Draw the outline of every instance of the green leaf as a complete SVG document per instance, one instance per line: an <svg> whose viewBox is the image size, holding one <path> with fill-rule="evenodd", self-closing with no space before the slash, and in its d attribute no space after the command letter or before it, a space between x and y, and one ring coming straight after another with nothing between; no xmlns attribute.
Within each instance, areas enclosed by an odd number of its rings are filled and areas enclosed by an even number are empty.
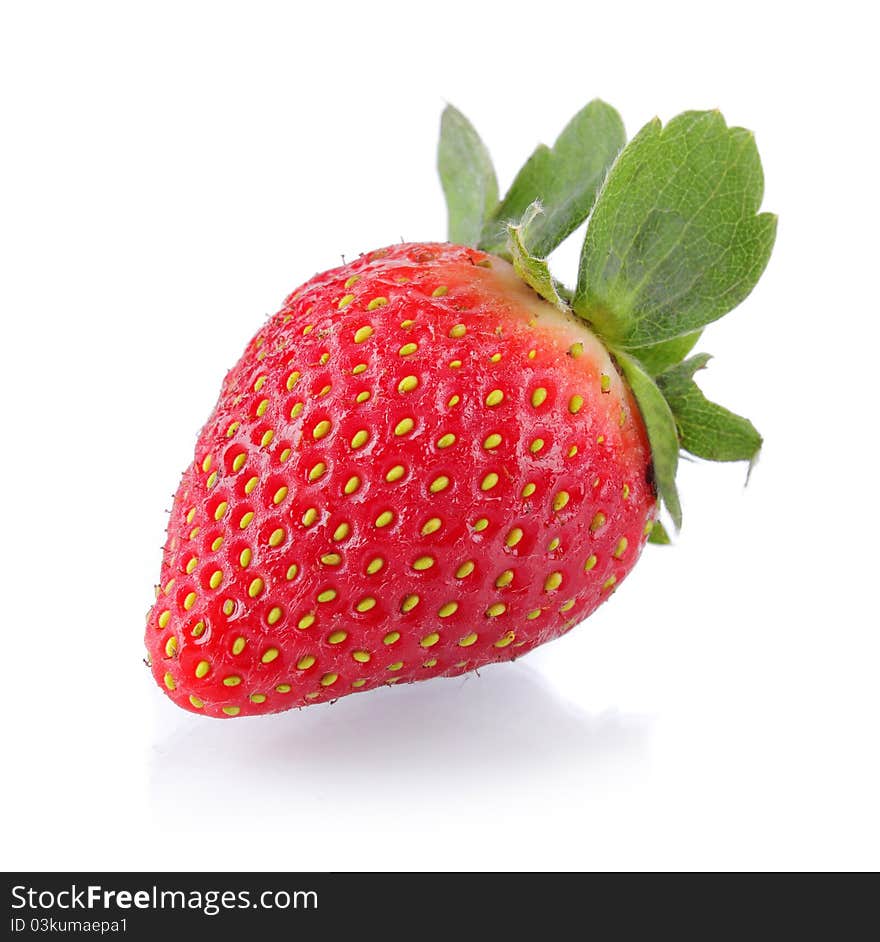
<svg viewBox="0 0 880 942"><path fill-rule="evenodd" d="M656 376L681 362L694 346L703 332L699 330L650 346L635 348L630 348L630 353L636 357L649 374Z"/></svg>
<svg viewBox="0 0 880 942"><path fill-rule="evenodd" d="M671 544L671 540L667 532L659 520L655 520L648 538L648 542L657 545L667 545Z"/></svg>
<svg viewBox="0 0 880 942"><path fill-rule="evenodd" d="M520 219L534 201L540 201L544 212L530 229L528 251L535 256L544 258L587 218L609 167L625 143L625 132L621 118L615 109L600 100L594 100L581 110L562 131L552 148L540 144L519 172L509 190L484 229L479 246L494 253L504 253L507 239L506 223Z"/></svg>
<svg viewBox="0 0 880 942"><path fill-rule="evenodd" d="M498 205L498 187L494 169L488 151L468 119L451 105L447 105L442 115L438 156L438 169L448 209L448 239L457 244L476 246L485 222Z"/></svg>
<svg viewBox="0 0 880 942"><path fill-rule="evenodd" d="M750 421L707 399L692 378L695 372L706 365L710 355L701 354L684 362L678 367L659 376L656 381L674 415L682 447L695 456L716 461L755 461L762 444L762 438Z"/></svg>
<svg viewBox="0 0 880 942"><path fill-rule="evenodd" d="M559 293L556 283L550 272L549 267L545 259L535 257L528 252L526 245L532 227L542 215L542 206L536 201L529 206L519 225L507 224L508 240L507 244L513 265L518 275L542 297L562 310L569 310L568 306Z"/></svg>
<svg viewBox="0 0 880 942"><path fill-rule="evenodd" d="M675 421L671 410L658 386L635 359L617 351L615 356L638 403L647 433L651 450L656 485L660 496L667 508L676 527L680 529L682 516L675 480L678 463L679 444Z"/></svg>
<svg viewBox="0 0 880 942"><path fill-rule="evenodd" d="M728 128L719 112L685 112L662 127L657 119L646 125L626 147L611 170L594 209L583 246L574 310L591 322L610 344L628 349L649 346L692 332L728 313L749 294L766 266L775 239L776 217L768 213L756 215L763 195L763 172L752 134L743 128Z"/></svg>

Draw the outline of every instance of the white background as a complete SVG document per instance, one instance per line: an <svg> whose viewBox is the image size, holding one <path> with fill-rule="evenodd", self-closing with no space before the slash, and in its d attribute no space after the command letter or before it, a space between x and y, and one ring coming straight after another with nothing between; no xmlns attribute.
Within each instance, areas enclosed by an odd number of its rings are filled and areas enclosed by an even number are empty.
<svg viewBox="0 0 880 942"><path fill-rule="evenodd" d="M877 550L878 152L875 43L865 4L501 3L83 3L7 3L0 18L2 355L2 648L4 869L871 868L880 867ZM158 574L166 508L225 372L263 319L304 279L346 257L398 240L443 238L446 217L434 169L437 120L447 99L470 116L493 151L503 188L537 140L551 141L571 115L595 95L616 105L632 135L647 119L710 106L756 132L767 178L764 207L781 215L776 252L755 294L700 344L716 356L702 383L708 394L754 419L767 443L747 490L742 466L685 465L681 473L686 525L674 549L651 548L619 594L576 632L521 661L462 679L397 688L264 719L220 723L184 714L159 693L141 662L143 621ZM577 245L559 251L559 273L573 279Z"/></svg>

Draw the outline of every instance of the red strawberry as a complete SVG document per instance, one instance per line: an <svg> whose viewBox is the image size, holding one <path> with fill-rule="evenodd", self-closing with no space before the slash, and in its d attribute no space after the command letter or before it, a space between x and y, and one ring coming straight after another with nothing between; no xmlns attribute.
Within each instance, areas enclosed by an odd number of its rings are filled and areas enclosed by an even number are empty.
<svg viewBox="0 0 880 942"><path fill-rule="evenodd" d="M566 632L593 611L621 583L638 558L658 510L650 441L657 447L643 389L638 402L616 363L639 363L623 344L611 352L567 306L552 280L543 300L520 275L541 291L541 263L522 251L535 209L521 227L510 227L508 258L455 244L405 244L372 253L307 281L254 337L226 380L174 500L156 603L149 616L145 637L154 675L175 703L217 717L275 712L386 684L460 674L490 662L511 659ZM666 384L675 399L675 367L660 371L655 390Z"/></svg>

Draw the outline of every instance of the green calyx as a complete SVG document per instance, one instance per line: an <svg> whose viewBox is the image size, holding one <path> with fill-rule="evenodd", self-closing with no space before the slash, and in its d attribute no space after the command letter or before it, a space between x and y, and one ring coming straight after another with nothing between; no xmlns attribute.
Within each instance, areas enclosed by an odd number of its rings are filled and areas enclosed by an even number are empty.
<svg viewBox="0 0 880 942"><path fill-rule="evenodd" d="M627 144L620 116L608 105L596 99L575 115L551 148L538 145L501 199L490 155L471 124L451 105L443 112L438 164L449 213L449 239L508 258L522 279L549 302L582 318L610 350L639 404L649 438L659 496L676 528L681 526L681 509L675 481L680 450L713 461L755 461L763 440L749 421L706 399L692 377L709 362L707 353L688 357L705 327L733 309L751 292L767 264L775 240L776 216L758 212L763 194L763 174L753 135L742 128L728 127L718 111L686 112L663 125L655 118ZM552 275L546 257L587 219L575 289L568 289ZM658 526L653 542L669 542L664 529Z"/></svg>

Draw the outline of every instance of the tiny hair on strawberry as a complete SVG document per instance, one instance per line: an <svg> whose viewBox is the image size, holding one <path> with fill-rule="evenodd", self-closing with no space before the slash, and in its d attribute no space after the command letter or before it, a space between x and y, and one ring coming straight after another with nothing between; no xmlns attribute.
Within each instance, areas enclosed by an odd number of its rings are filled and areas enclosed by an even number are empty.
<svg viewBox="0 0 880 942"><path fill-rule="evenodd" d="M648 542L666 543L683 518L675 477L681 452L707 460L755 462L763 440L750 422L706 398L693 378L710 357L693 351L706 327L738 305L756 285L773 249L777 217L761 211L763 172L752 132L727 125L719 111L687 111L665 124L653 119L628 142L617 111L594 99L569 122L551 148L539 144L501 197L489 153L469 121L451 105L442 113L438 166L449 215L447 242L404 243L377 249L309 279L258 329L227 376L174 496L155 600L145 625L149 666L160 688L179 706L205 716L228 718L280 712L383 686L460 675L494 662L512 660L573 629L620 587ZM546 257L586 221L577 277L565 284L551 273Z"/></svg>

